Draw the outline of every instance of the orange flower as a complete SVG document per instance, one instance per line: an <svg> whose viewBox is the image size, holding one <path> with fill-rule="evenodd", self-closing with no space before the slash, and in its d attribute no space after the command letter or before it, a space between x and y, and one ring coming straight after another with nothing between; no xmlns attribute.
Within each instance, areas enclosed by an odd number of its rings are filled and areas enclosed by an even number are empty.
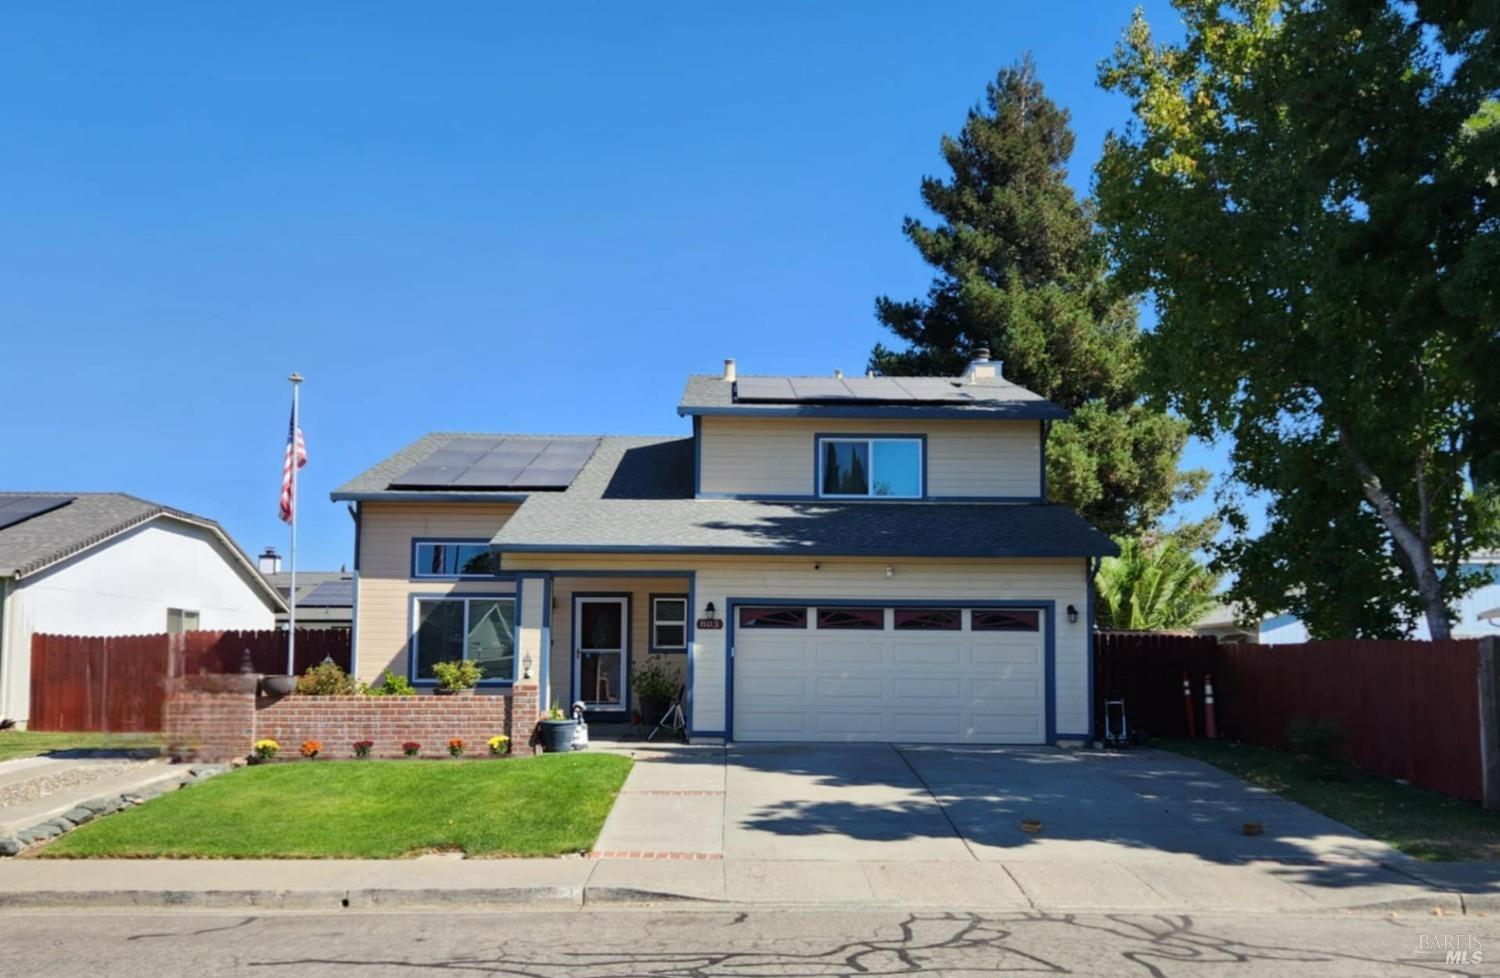
<svg viewBox="0 0 1500 978"><path fill-rule="evenodd" d="M306 758L311 759L316 758L321 751L322 747L321 742L316 740L307 740L302 743L300 750L301 754Z"/></svg>

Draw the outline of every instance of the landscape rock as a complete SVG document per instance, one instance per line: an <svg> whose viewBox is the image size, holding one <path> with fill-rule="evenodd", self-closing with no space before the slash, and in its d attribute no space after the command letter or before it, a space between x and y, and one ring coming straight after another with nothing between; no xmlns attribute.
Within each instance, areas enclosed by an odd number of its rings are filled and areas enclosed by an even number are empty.
<svg viewBox="0 0 1500 978"><path fill-rule="evenodd" d="M90 821L95 817L95 813L86 807L82 806L68 810L62 816L77 825L81 825Z"/></svg>
<svg viewBox="0 0 1500 978"><path fill-rule="evenodd" d="M14 838L0 838L0 856L13 856L17 855L25 848L25 844L18 839Z"/></svg>

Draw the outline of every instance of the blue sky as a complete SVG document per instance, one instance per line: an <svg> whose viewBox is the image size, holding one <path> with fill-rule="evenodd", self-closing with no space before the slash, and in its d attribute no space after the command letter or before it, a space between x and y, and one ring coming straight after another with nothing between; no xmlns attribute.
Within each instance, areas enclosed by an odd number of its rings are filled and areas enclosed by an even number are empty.
<svg viewBox="0 0 1500 978"><path fill-rule="evenodd" d="M713 371L729 355L747 372L859 371L882 332L871 312L876 295L919 295L931 275L899 232L903 215L920 212L918 179L940 171L939 136L956 130L997 69L1032 50L1051 96L1070 109L1079 139L1072 180L1085 190L1105 132L1126 122L1126 103L1097 89L1094 71L1128 21L1133 3L1053 3L464 4L10 4L0 11L0 90L6 91L0 198L0 385L11 407L0 454L5 489L123 490L221 519L247 550L287 543L275 511L293 368L305 375L304 425L312 461L302 474L301 567L330 569L351 561L351 521L329 490L425 431L687 433L674 410L686 373ZM1176 37L1177 19L1163 3L1145 4L1158 32ZM1195 447L1190 464L1215 457Z"/></svg>

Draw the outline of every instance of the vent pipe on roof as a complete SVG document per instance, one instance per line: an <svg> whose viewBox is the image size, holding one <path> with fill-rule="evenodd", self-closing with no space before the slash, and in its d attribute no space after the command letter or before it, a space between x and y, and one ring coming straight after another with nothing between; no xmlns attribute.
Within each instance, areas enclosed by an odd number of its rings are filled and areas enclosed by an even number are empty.
<svg viewBox="0 0 1500 978"><path fill-rule="evenodd" d="M835 369L834 374L834 379L843 379L844 373L842 369Z"/></svg>
<svg viewBox="0 0 1500 978"><path fill-rule="evenodd" d="M736 361L732 358L725 358L724 363L723 380L727 382L734 382L736 379Z"/></svg>
<svg viewBox="0 0 1500 978"><path fill-rule="evenodd" d="M979 381L1000 379L1002 366L1000 361L990 359L990 350L986 347L981 347L976 349L962 379L966 383L972 384Z"/></svg>

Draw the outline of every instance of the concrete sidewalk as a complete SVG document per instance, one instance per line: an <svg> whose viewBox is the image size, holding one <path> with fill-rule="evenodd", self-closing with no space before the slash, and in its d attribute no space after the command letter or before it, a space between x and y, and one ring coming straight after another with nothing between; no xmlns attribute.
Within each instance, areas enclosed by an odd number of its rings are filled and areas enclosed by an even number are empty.
<svg viewBox="0 0 1500 978"><path fill-rule="evenodd" d="M407 907L551 907L689 902L776 908L865 908L1146 912L1213 911L1244 913L1407 912L1456 914L1500 911L1500 888L1493 868L1470 872L1467 879L1418 878L1401 869L1378 865L1302 866L1209 863L1189 857L1149 862L973 862L633 859L589 858L468 860L451 855L403 860L12 860L0 864L0 909L48 907L99 908L154 907L304 909Z"/></svg>

